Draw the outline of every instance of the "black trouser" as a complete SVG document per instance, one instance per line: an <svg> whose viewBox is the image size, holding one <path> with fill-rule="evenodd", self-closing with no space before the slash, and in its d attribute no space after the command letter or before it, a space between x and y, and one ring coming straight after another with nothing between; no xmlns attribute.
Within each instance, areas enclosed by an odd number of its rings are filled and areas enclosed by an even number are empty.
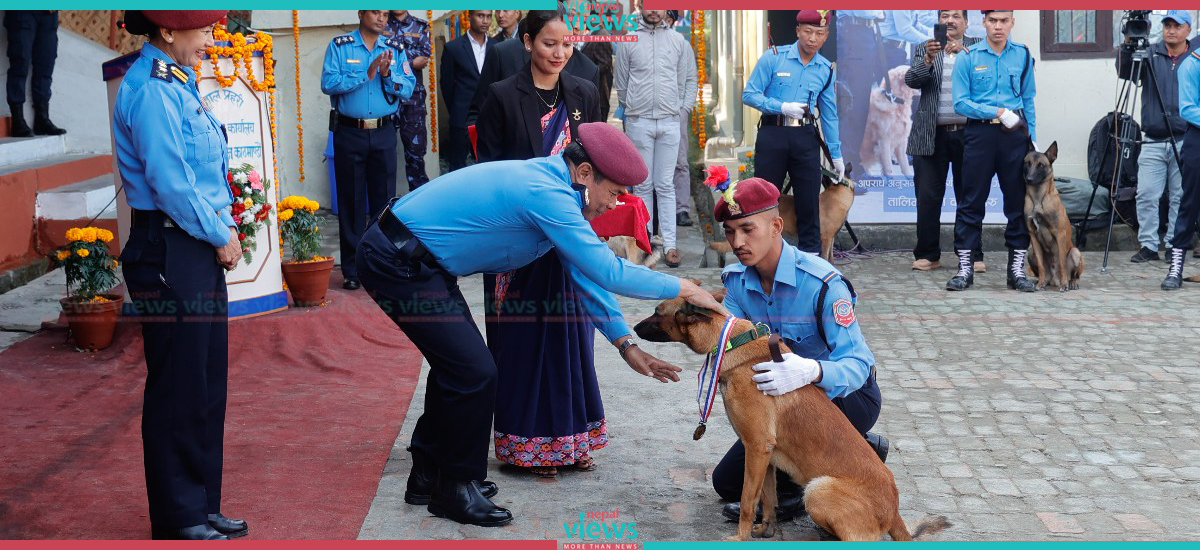
<svg viewBox="0 0 1200 550"><path fill-rule="evenodd" d="M755 174L782 189L785 176L790 177L792 194L795 207L799 249L812 253L820 253L819 195L821 191L821 150L815 126L787 127L763 125L760 129L755 143Z"/></svg>
<svg viewBox="0 0 1200 550"><path fill-rule="evenodd" d="M34 104L44 104L50 101L52 76L57 54L57 31L59 24L57 12L44 10L12 10L4 12L4 25L7 30L9 66L7 77L7 103L24 103L26 99L26 83L32 65L31 93Z"/></svg>
<svg viewBox="0 0 1200 550"><path fill-rule="evenodd" d="M1005 236L1006 246L1010 249L1027 250L1030 240L1024 217L1024 206L1025 186L1022 174L1023 159L1030 149L1029 137L1026 131L1004 132L1000 124L978 123L969 123L964 132L963 180L962 195L958 200L956 216L954 250L981 250L983 220L993 175L998 177L1003 197L1003 211L1008 221Z"/></svg>
<svg viewBox="0 0 1200 550"><path fill-rule="evenodd" d="M458 127L450 126L445 151L449 170L452 171L463 168L467 165L467 156L471 153L471 149L468 131L466 127Z"/></svg>
<svg viewBox="0 0 1200 550"><path fill-rule="evenodd" d="M390 121L376 129L361 129L345 126L338 126L334 133L335 169L337 184L338 213L342 275L347 279L357 278L356 252L363 233L371 221L388 203L396 194L397 160L396 156L397 130Z"/></svg>
<svg viewBox="0 0 1200 550"><path fill-rule="evenodd" d="M844 397L831 399L833 403L839 408L855 428L864 436L874 425L880 413L882 398L875 377L872 373L860 389ZM732 446L713 471L712 477L714 489L723 500L732 501L740 501L742 492L745 464L745 450L742 443L739 439ZM789 475L777 469L777 492L792 493L799 492L799 488L791 479Z"/></svg>
<svg viewBox="0 0 1200 550"><path fill-rule="evenodd" d="M944 202L948 172L952 172L955 201L963 201L963 129L949 131L943 126L937 126L934 138L934 153L930 155L913 155L914 183L917 203L916 245L913 251L914 259L923 259L933 262L940 262L940 245L941 213ZM972 261L982 261L983 257L981 250L975 249L972 253Z"/></svg>
<svg viewBox="0 0 1200 550"><path fill-rule="evenodd" d="M173 529L205 524L207 514L220 512L223 456L223 428L226 407L228 360L227 296L224 270L217 263L214 247L175 228L163 228L161 223L133 226L121 257L130 302L127 306L140 315L147 372L141 428L150 520L154 528Z"/></svg>
<svg viewBox="0 0 1200 550"><path fill-rule="evenodd" d="M1170 246L1174 248L1192 249L1192 240L1195 233L1197 221L1200 220L1200 128L1189 124L1183 143L1180 148L1182 184L1182 194L1173 237Z"/></svg>
<svg viewBox="0 0 1200 550"><path fill-rule="evenodd" d="M497 376L495 363L461 293L455 276L440 268L413 261L403 251L399 251L374 223L364 234L360 247L361 282L373 299L418 348L430 365L423 412L417 421L411 442L413 450L431 458L438 466L441 474L457 480L483 480L486 476Z"/></svg>

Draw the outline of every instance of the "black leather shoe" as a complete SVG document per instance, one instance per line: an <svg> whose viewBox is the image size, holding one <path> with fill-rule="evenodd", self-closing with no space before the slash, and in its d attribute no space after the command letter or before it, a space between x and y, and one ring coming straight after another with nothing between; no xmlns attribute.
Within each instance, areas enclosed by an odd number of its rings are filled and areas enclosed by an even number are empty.
<svg viewBox="0 0 1200 550"><path fill-rule="evenodd" d="M784 521L790 521L796 517L805 513L803 498L803 492L793 494L779 494L780 500L776 508L776 520L781 522ZM733 502L725 504L722 510L722 515L726 518L732 521L739 521L741 511L740 502ZM760 504L756 510L756 516L755 523L761 523L762 519L762 509Z"/></svg>
<svg viewBox="0 0 1200 550"><path fill-rule="evenodd" d="M693 221L692 221L688 212L684 211L677 214L677 226L688 227L693 226Z"/></svg>
<svg viewBox="0 0 1200 550"><path fill-rule="evenodd" d="M247 522L243 520L227 518L219 513L207 515L208 524L217 531L231 538L236 538L244 536L248 534L248 526Z"/></svg>
<svg viewBox="0 0 1200 550"><path fill-rule="evenodd" d="M1027 278L1025 274L1025 263L1027 250L1009 249L1006 281L1008 289L1024 292L1035 292L1037 289L1034 283ZM1048 277L1050 274L1043 274L1042 277Z"/></svg>
<svg viewBox="0 0 1200 550"><path fill-rule="evenodd" d="M946 289L950 291L961 291L970 288L973 284L973 263L971 259L971 251L967 250L957 250L959 269L955 276L947 282Z"/></svg>
<svg viewBox="0 0 1200 550"><path fill-rule="evenodd" d="M408 479L406 491L404 495L404 502L415 505L428 505L437 480L437 469L435 464L424 455L415 451L411 447L407 449L412 454L413 466ZM490 499L498 493L498 487L493 481L479 481L480 492L483 496Z"/></svg>
<svg viewBox="0 0 1200 550"><path fill-rule="evenodd" d="M428 511L435 516L450 519L459 523L488 527L508 525L513 519L510 511L493 503L481 493L479 484L476 480L464 481L442 479L432 495Z"/></svg>
<svg viewBox="0 0 1200 550"><path fill-rule="evenodd" d="M342 287L347 290L355 290L360 289L361 285L358 279L353 278L349 278L344 281Z"/></svg>
<svg viewBox="0 0 1200 550"><path fill-rule="evenodd" d="M885 436L869 432L865 435L867 441L879 457L882 462L885 462L891 445Z"/></svg>
<svg viewBox="0 0 1200 550"><path fill-rule="evenodd" d="M1157 251L1153 251L1148 248L1143 246L1139 251L1132 256L1130 261L1133 263L1142 263L1150 261L1156 261L1161 260Z"/></svg>
<svg viewBox="0 0 1200 550"><path fill-rule="evenodd" d="M1173 248L1169 249L1167 258L1170 262L1169 273L1161 284L1161 290L1179 290L1182 285L1182 272L1184 265L1186 253L1186 249Z"/></svg>
<svg viewBox="0 0 1200 550"><path fill-rule="evenodd" d="M179 529L152 529L152 540L229 540L229 537L214 529L208 523Z"/></svg>

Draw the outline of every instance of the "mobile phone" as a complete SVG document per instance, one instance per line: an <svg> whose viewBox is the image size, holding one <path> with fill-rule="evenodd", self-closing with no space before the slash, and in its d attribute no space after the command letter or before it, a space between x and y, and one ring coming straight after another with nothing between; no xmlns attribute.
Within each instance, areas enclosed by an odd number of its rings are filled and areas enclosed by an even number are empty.
<svg viewBox="0 0 1200 550"><path fill-rule="evenodd" d="M941 23L936 23L934 26L934 39L939 43L942 48L945 48L947 44L947 28L945 24Z"/></svg>

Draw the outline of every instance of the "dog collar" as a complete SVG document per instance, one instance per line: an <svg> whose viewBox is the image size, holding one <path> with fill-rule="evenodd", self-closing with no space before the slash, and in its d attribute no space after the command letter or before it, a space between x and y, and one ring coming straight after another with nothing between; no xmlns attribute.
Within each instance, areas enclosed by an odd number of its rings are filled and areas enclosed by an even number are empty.
<svg viewBox="0 0 1200 550"><path fill-rule="evenodd" d="M766 337L770 335L770 329L766 324L760 323L754 323L753 328L729 339L726 343L724 351L726 353L760 338ZM715 346L710 352L710 354L716 354L717 349Z"/></svg>

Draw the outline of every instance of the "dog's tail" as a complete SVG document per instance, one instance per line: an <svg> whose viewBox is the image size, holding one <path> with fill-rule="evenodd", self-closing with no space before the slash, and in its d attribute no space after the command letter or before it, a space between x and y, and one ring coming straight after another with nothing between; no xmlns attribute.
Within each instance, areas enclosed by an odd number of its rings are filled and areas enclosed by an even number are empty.
<svg viewBox="0 0 1200 550"><path fill-rule="evenodd" d="M952 523L944 516L936 516L934 517L928 517L920 521L911 533L911 539L897 538L895 533L889 532L894 540L923 540L952 526ZM904 525L901 522L900 526L894 526L892 531L897 531L899 527Z"/></svg>

